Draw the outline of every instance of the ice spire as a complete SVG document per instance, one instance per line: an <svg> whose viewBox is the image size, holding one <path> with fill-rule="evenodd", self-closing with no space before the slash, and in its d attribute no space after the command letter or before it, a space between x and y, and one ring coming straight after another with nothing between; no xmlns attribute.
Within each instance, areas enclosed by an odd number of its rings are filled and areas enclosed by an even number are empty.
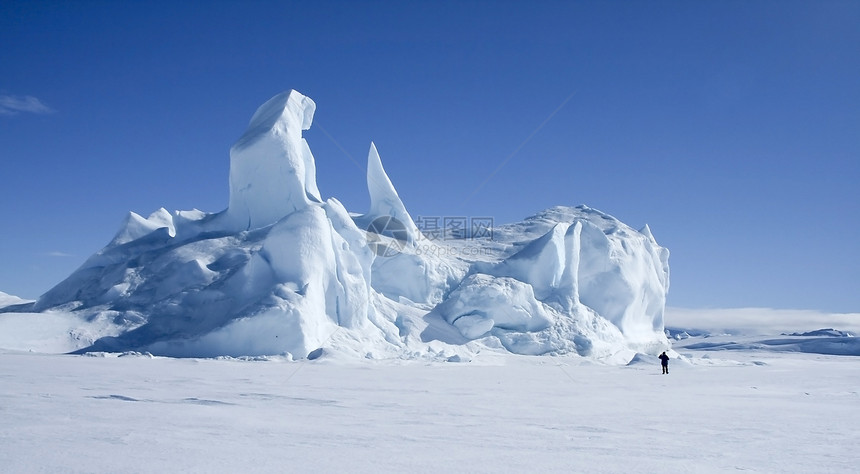
<svg viewBox="0 0 860 474"><path fill-rule="evenodd" d="M366 221L380 217L391 216L403 223L412 240L418 237L419 233L418 229L405 207L382 165L380 156L374 143L371 143L368 155L367 172L367 184L371 202L369 212L364 216Z"/></svg>
<svg viewBox="0 0 860 474"><path fill-rule="evenodd" d="M294 90L290 90L277 95L258 108L241 138L230 149L230 199L227 214L231 226L241 229L252 229L266 226L297 210L305 208L310 202L322 202L315 178L315 161L306 141L302 137L302 131L310 128L316 106L311 99Z"/></svg>

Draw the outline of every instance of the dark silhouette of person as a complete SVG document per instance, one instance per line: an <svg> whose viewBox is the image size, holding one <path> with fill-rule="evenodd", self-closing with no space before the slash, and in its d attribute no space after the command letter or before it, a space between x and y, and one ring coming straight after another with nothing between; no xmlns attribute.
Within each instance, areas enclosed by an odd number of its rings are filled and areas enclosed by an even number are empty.
<svg viewBox="0 0 860 474"><path fill-rule="evenodd" d="M669 357L666 353L665 351L658 357L661 361L662 369L662 374L668 374L668 365Z"/></svg>

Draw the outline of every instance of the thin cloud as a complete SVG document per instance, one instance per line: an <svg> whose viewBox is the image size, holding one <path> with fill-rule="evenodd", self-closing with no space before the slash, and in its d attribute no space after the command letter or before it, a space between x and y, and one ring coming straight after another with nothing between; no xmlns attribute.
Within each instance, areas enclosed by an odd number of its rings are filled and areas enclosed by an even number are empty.
<svg viewBox="0 0 860 474"><path fill-rule="evenodd" d="M32 96L22 96L0 95L0 115L12 116L21 113L44 114L50 114L56 112L43 103L37 98Z"/></svg>
<svg viewBox="0 0 860 474"><path fill-rule="evenodd" d="M48 252L44 255L51 257L66 258L72 257L75 257L75 255L66 253L59 251L50 251L52 252Z"/></svg>

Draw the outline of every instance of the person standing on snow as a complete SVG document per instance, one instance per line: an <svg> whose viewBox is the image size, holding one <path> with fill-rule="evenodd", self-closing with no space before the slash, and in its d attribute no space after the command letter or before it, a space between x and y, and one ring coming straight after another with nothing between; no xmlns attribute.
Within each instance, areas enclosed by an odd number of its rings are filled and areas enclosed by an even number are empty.
<svg viewBox="0 0 860 474"><path fill-rule="evenodd" d="M661 361L662 369L662 374L668 374L668 365L669 357L666 353L665 351L658 357Z"/></svg>

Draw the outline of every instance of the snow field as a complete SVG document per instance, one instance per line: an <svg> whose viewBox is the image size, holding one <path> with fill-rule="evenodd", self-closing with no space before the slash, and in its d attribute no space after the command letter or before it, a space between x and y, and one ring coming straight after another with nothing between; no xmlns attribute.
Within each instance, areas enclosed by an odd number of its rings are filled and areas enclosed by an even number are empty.
<svg viewBox="0 0 860 474"><path fill-rule="evenodd" d="M857 472L860 366L853 357L744 352L718 353L697 352L670 362L670 375L660 375L659 365L645 355L626 367L599 365L577 357L540 357L481 355L468 364L403 361L366 361L360 364L324 358L314 361L150 358L141 355L93 357L0 352L0 464L5 472L555 472Z"/></svg>

